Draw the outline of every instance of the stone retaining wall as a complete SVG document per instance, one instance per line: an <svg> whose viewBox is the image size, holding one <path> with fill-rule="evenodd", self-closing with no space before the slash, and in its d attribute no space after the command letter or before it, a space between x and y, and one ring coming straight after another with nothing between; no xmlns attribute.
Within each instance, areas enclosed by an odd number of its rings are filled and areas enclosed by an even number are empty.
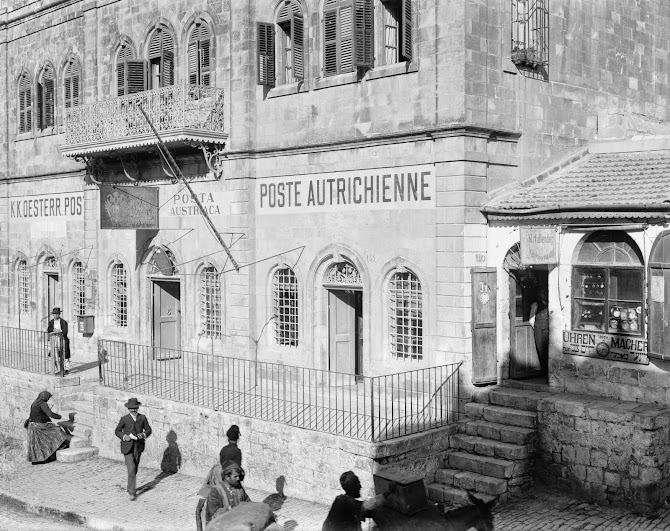
<svg viewBox="0 0 670 531"><path fill-rule="evenodd" d="M627 503L644 512L648 512L662 504L670 493L670 407L602 399L587 396L555 394L538 402L538 452L540 459L535 468L538 479L571 492L576 498L603 503Z"/></svg>
<svg viewBox="0 0 670 531"><path fill-rule="evenodd" d="M147 442L141 465L171 470L177 462L182 473L204 477L217 460L220 448L227 443L225 432L231 424L239 424L241 432L240 447L243 454L243 465L247 472L245 482L249 487L274 492L278 482L283 483L285 495L307 500L330 504L335 496L341 493L338 476L346 470L353 470L361 479L363 497L374 494L372 474L383 469L401 469L425 475L427 484L433 481L435 472L440 466L451 435L458 431L455 425L382 443L375 444L230 414L144 395L135 395L97 385L90 390L81 385L61 387L60 379L0 368L0 425L8 433L25 438L22 426L30 404L41 390L48 389L54 394L56 410L65 409L75 400L83 397L85 391L93 390L95 424L92 435L93 445L99 448L101 456L121 461L119 442L113 432L120 417L128 412L123 405L130 396L136 396L142 403L141 412L148 417L153 433ZM119 477L119 485L125 481L124 477Z"/></svg>

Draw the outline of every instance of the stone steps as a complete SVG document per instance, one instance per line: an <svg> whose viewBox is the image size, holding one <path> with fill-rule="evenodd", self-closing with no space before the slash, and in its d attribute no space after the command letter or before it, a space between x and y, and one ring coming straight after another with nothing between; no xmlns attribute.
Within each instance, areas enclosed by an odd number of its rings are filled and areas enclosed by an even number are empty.
<svg viewBox="0 0 670 531"><path fill-rule="evenodd" d="M99 451L97 447L92 446L92 435L95 424L94 407L93 398L91 393L83 393L81 397L70 401L67 407L63 409L62 414L65 419L57 423L66 428L74 437L71 439L69 448L57 451L57 460L64 462L75 462L87 459L98 455Z"/></svg>
<svg viewBox="0 0 670 531"><path fill-rule="evenodd" d="M469 435L476 435L492 440L521 445L534 444L536 436L535 430L517 426L513 426L481 420L474 420L465 424L465 433Z"/></svg>
<svg viewBox="0 0 670 531"><path fill-rule="evenodd" d="M427 487L429 499L441 503L446 503L456 506L472 504L471 503L467 495L467 491L460 488L453 487L436 482L428 485ZM498 497L499 501L507 501L507 495L493 496L481 493L476 493L475 496L483 501L488 502Z"/></svg>
<svg viewBox="0 0 670 531"><path fill-rule="evenodd" d="M529 449L527 445L517 444L488 439L480 436L463 434L451 436L451 447L471 453L485 456L503 458L501 459L516 460L525 459L529 457Z"/></svg>
<svg viewBox="0 0 670 531"><path fill-rule="evenodd" d="M99 451L97 447L88 446L84 447L79 447L63 449L56 452L56 457L59 462L78 462L98 455Z"/></svg>
<svg viewBox="0 0 670 531"><path fill-rule="evenodd" d="M436 471L436 482L448 486L452 486L464 490L469 490L494 496L504 494L507 490L507 479L495 478L481 474L454 469L446 468Z"/></svg>
<svg viewBox="0 0 670 531"><path fill-rule="evenodd" d="M537 425L537 413L523 410L519 410L509 407L490 405L475 403L467 403L465 406L465 412L469 417L483 419L491 422L536 429Z"/></svg>

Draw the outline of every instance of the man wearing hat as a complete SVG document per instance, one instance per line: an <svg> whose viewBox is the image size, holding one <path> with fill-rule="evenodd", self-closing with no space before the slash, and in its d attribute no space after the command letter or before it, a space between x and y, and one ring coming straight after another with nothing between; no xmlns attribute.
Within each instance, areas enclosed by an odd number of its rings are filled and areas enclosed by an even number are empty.
<svg viewBox="0 0 670 531"><path fill-rule="evenodd" d="M226 433L229 443L220 450L219 461L222 465L226 460L231 460L241 466L242 462L242 454L237 445L240 435L240 428L236 425L232 425L227 431Z"/></svg>
<svg viewBox="0 0 670 531"><path fill-rule="evenodd" d="M49 355L54 357L55 369L55 373L61 372L60 361L60 356L63 355L64 360L63 367L65 375L70 371L70 342L68 336L68 323L60 317L61 311L60 307L53 307L52 312L53 318L48 322L47 333L49 334L50 346Z"/></svg>
<svg viewBox="0 0 670 531"><path fill-rule="evenodd" d="M140 460L141 454L144 450L146 438L151 435L152 431L147 419L144 415L138 413L138 409L141 404L134 396L125 405L129 413L121 418L115 430L115 434L121 441L120 445L121 451L124 456L128 474L127 485L127 491L132 501L136 499L136 477Z"/></svg>

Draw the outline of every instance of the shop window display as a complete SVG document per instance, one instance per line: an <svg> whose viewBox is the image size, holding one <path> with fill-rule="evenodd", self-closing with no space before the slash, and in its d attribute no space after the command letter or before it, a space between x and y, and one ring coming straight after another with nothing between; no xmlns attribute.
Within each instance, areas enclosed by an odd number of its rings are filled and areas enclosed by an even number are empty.
<svg viewBox="0 0 670 531"><path fill-rule="evenodd" d="M578 258L578 264L573 269L573 329L597 331L615 334L641 335L644 327L644 316L643 312L644 274L640 255L635 244L626 234L609 231L601 231L591 235L583 245Z"/></svg>

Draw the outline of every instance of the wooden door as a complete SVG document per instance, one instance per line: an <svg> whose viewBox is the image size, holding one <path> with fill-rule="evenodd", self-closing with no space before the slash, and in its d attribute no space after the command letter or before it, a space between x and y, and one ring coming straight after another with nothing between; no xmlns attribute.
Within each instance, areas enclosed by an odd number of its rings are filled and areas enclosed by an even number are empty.
<svg viewBox="0 0 670 531"><path fill-rule="evenodd" d="M168 359L180 356L181 345L180 340L180 318L181 314L180 303L180 282L153 281L153 345L156 359Z"/></svg>
<svg viewBox="0 0 670 531"><path fill-rule="evenodd" d="M59 275L55 274L47 274L47 317L51 314L52 309L55 307L61 307L61 291L60 288ZM61 313L64 310L61 308Z"/></svg>
<svg viewBox="0 0 670 531"><path fill-rule="evenodd" d="M352 290L329 290L329 370L349 374L355 374L356 368L357 335L356 330L356 292Z"/></svg>
<svg viewBox="0 0 670 531"><path fill-rule="evenodd" d="M536 289L532 286L524 286L517 278L512 270L510 277L510 378L523 378L535 376L542 373L535 345L534 331L529 322L531 305L535 298Z"/></svg>
<svg viewBox="0 0 670 531"><path fill-rule="evenodd" d="M471 272L472 284L472 374L474 385L484 385L497 383L497 329L496 325L497 313L496 309L497 297L496 270L492 268L473 268Z"/></svg>

